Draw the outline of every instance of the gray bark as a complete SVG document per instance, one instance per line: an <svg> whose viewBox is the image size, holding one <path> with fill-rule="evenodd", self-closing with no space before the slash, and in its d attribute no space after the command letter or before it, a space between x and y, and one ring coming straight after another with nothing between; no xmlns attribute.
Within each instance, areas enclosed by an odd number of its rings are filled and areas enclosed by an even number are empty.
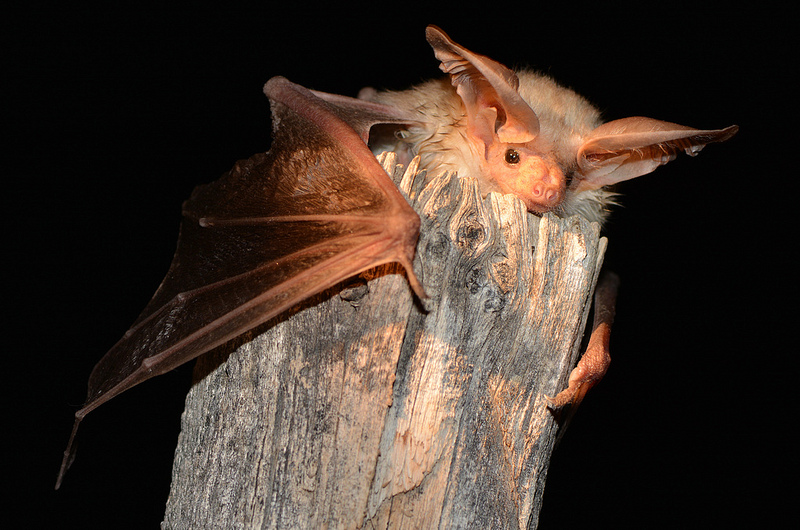
<svg viewBox="0 0 800 530"><path fill-rule="evenodd" d="M483 200L474 180L444 176L427 183L411 169L404 175L396 170L394 176L423 221L415 268L430 297L425 308L413 296L399 266L391 265L367 273L368 284L329 291L241 340L239 348L215 351L197 361L196 382L187 398L163 528L536 528L546 474L558 427L545 399L563 389L575 364L605 246L597 225L576 217L561 219L549 214L539 218L529 214L517 198L492 194Z"/></svg>

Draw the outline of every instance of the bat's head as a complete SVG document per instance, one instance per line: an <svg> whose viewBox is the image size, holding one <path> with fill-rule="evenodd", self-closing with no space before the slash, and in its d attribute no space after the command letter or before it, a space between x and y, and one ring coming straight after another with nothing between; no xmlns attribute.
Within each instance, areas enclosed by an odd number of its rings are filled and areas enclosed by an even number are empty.
<svg viewBox="0 0 800 530"><path fill-rule="evenodd" d="M454 42L436 26L429 26L425 32L443 71L448 74L465 108L467 126L465 135L473 161L469 166L476 169L486 191L496 190L518 196L532 213L540 213L560 209L568 214L586 210L573 207L584 193L588 197L603 197L594 192L602 187L643 175L670 161L681 151L694 155L708 143L728 140L739 128L734 126L718 130L701 130L643 117L627 118L600 125L599 113L580 96L542 76L525 72L527 100L520 94L520 77L510 69L487 57L473 53ZM535 105L543 119L542 125L531 105ZM571 178L568 186L566 172Z"/></svg>
<svg viewBox="0 0 800 530"><path fill-rule="evenodd" d="M560 166L549 152L549 147L539 134L539 118L518 92L519 79L513 71L487 57L473 53L455 43L436 26L428 26L426 34L443 71L450 74L452 83L465 106L467 117L467 139L480 167L480 177L487 181L485 188L517 195L533 213L543 213L557 208L564 199L566 191L566 178Z"/></svg>

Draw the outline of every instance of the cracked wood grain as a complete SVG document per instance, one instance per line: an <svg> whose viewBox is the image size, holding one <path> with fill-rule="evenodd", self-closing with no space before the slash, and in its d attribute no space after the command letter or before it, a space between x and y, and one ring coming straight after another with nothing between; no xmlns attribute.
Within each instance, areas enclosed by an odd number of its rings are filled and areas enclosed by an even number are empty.
<svg viewBox="0 0 800 530"><path fill-rule="evenodd" d="M535 528L549 461L558 428L545 399L562 389L580 354L579 348L606 244L597 227L578 217L532 216L517 198L492 194L482 199L474 180L447 176L427 181L412 164L404 173L389 156L384 163L420 215L423 222L415 268L431 298L423 305L413 297L399 266L386 266L364 275L368 283L350 283L321 295L240 340L199 359L184 412L163 528Z"/></svg>

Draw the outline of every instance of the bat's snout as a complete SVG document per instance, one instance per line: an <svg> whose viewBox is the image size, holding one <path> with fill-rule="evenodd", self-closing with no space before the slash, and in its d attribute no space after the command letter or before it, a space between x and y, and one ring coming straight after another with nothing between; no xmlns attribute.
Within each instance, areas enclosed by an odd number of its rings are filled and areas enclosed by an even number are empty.
<svg viewBox="0 0 800 530"><path fill-rule="evenodd" d="M535 213L543 213L555 209L563 202L566 191L566 180L563 173L558 165L546 159L535 156L526 159L520 167L510 171L505 167L496 180L499 188L504 192L514 194L524 202L528 210Z"/></svg>

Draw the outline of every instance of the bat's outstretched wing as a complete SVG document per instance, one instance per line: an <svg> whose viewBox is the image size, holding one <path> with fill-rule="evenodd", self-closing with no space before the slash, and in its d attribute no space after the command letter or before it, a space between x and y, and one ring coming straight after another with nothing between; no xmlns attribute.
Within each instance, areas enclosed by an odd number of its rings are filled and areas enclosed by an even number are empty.
<svg viewBox="0 0 800 530"><path fill-rule="evenodd" d="M82 418L98 406L131 387L174 368L264 322L309 297L357 273L385 263L398 262L405 267L411 287L420 296L426 296L411 267L421 222L365 144L370 126L376 123L397 123L409 121L390 107L307 90L282 78L272 78L265 87L273 112L273 144L269 152L239 162L218 181L197 188L183 207L183 217L177 249L168 274L144 311L125 335L98 363L89 378L87 402L78 412L57 482L57 489L73 457L75 433Z"/></svg>

